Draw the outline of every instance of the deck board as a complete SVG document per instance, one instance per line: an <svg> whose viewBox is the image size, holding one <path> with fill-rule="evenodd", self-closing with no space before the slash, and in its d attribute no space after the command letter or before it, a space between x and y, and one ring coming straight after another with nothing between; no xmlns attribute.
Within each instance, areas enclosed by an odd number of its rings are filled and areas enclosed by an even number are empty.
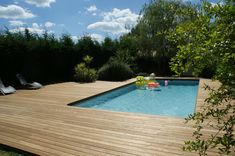
<svg viewBox="0 0 235 156"><path fill-rule="evenodd" d="M14 94L4 96L0 96L0 143L40 155L85 155L121 155L126 156L137 155L144 156L155 155L159 156L196 155L195 153L188 153L181 150L185 140L190 139L193 131L191 124L184 124L184 119L180 118L166 117L155 115L148 115L100 110L88 109L68 106L69 103L95 95L132 82L134 80L129 80L124 82L110 82L98 81L94 83L83 84L70 82L48 85L39 90L19 90ZM218 82L212 82L211 80L201 79L196 108L199 111L207 94L202 88L203 84L206 83L212 86L218 86ZM205 132L209 135L214 131L206 128ZM216 155L212 150L210 155Z"/></svg>

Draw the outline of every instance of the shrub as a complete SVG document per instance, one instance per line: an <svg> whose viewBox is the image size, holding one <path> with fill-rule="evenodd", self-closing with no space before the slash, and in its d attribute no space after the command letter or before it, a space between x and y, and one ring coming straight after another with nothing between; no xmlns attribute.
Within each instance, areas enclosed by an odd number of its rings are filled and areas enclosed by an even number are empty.
<svg viewBox="0 0 235 156"><path fill-rule="evenodd" d="M151 74L145 73L138 73L137 76L141 76L146 77L150 75Z"/></svg>
<svg viewBox="0 0 235 156"><path fill-rule="evenodd" d="M108 63L104 65L104 66L100 68L98 72L98 76L100 80L115 81L122 81L131 78L133 76L133 72L130 67L126 63L115 61Z"/></svg>
<svg viewBox="0 0 235 156"><path fill-rule="evenodd" d="M85 61L81 63L76 65L74 71L75 69L75 73L74 77L76 81L81 82L94 82L97 78L97 73L95 69L91 69L89 68L89 64L90 64L93 58L88 56L86 56L82 59Z"/></svg>
<svg viewBox="0 0 235 156"><path fill-rule="evenodd" d="M76 81L81 82L94 82L97 78L96 70L87 68L85 64L86 63L81 63L75 66L75 73L74 77Z"/></svg>

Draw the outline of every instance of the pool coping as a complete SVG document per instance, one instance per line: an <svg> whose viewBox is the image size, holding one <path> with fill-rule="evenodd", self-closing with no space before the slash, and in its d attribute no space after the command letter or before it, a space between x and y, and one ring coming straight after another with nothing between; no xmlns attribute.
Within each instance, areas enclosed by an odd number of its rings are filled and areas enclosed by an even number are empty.
<svg viewBox="0 0 235 156"><path fill-rule="evenodd" d="M95 98L96 97L107 93L121 88L129 85L135 83L135 81L132 82L132 81L128 83L120 86L116 87L113 88L100 93L99 93L95 95L89 96L85 98L75 101L66 105L71 106L72 106L76 103L88 100L88 99Z"/></svg>

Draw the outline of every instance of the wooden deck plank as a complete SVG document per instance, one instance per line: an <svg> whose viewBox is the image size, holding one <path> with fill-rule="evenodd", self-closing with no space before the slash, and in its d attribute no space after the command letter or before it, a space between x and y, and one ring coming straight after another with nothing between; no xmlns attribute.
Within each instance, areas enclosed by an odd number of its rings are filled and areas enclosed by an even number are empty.
<svg viewBox="0 0 235 156"><path fill-rule="evenodd" d="M67 106L69 103L95 95L132 82L134 80L129 80L125 82L110 82L98 81L94 83L82 84L71 82L49 85L39 90L18 90L15 94L4 96L0 96L0 143L37 154L42 155L124 155L128 156L133 155L160 155L164 156L189 155L197 155L194 153L183 152L182 147L185 140L190 139L194 128L189 124L184 124L184 119L180 118L167 117L156 115L149 115L89 109ZM207 92L202 89L204 83L217 87L219 82L211 82L211 80L201 79L196 108L197 110L201 107L206 96ZM209 135L215 131L209 129L203 130ZM217 155L212 151L209 155Z"/></svg>

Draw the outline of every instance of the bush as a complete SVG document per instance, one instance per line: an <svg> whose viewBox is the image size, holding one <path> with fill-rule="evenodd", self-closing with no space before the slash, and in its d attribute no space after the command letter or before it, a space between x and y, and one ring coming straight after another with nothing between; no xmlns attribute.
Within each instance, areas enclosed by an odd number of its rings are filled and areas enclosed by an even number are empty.
<svg viewBox="0 0 235 156"><path fill-rule="evenodd" d="M83 59L85 63L82 62L82 63L76 65L75 68L75 73L74 77L76 81L81 82L92 82L96 81L97 77L97 73L95 69L91 69L89 68L89 64L91 63L93 58L89 56L85 56Z"/></svg>
<svg viewBox="0 0 235 156"><path fill-rule="evenodd" d="M76 81L81 82L94 82L97 78L96 70L87 68L85 64L86 63L81 63L75 66L75 73L74 77Z"/></svg>
<svg viewBox="0 0 235 156"><path fill-rule="evenodd" d="M138 73L137 76L140 76L147 77L151 74L145 73Z"/></svg>
<svg viewBox="0 0 235 156"><path fill-rule="evenodd" d="M100 80L115 81L121 81L126 80L132 77L133 76L133 72L130 67L126 63L115 61L104 65L104 66L100 68L98 72L98 76Z"/></svg>

